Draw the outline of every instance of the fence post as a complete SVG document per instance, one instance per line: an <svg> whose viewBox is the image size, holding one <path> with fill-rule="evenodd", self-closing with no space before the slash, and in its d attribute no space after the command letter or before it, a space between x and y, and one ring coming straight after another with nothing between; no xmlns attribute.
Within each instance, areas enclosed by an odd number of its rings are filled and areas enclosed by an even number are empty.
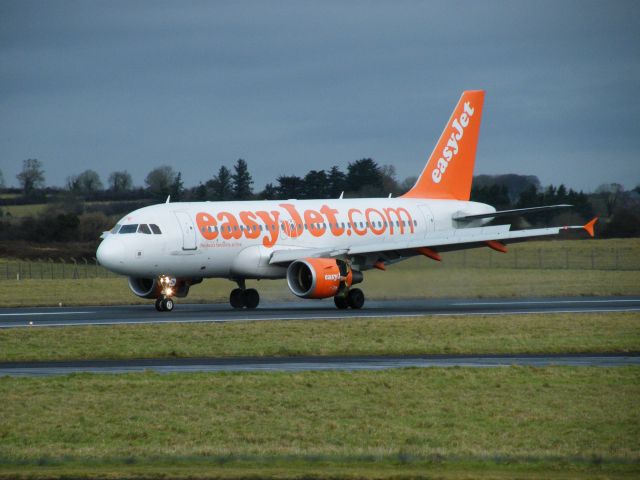
<svg viewBox="0 0 640 480"><path fill-rule="evenodd" d="M65 277L65 267L66 263L64 259L65 258L59 257L61 261L62 267L62 279L66 278Z"/></svg>
<svg viewBox="0 0 640 480"><path fill-rule="evenodd" d="M78 267L76 259L73 257L71 257L71 261L73 262L74 266L73 268L72 279L77 279L79 278L78 273Z"/></svg>

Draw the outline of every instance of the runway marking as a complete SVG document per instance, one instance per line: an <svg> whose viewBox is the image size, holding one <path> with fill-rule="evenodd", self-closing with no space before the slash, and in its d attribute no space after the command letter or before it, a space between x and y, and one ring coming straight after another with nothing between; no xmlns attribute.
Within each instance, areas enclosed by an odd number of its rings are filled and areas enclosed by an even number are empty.
<svg viewBox="0 0 640 480"><path fill-rule="evenodd" d="M640 312L640 307L630 307L628 308L602 309L579 310L527 311L485 312L467 312L433 313L428 312L407 314L381 314L334 316L296 316L292 317L282 316L244 317L214 319L176 319L125 321L110 321L53 323L14 325L0 325L0 329L6 328L64 327L69 326L97 326L120 325L156 324L173 323L228 323L244 321L279 321L302 320L333 320L356 319L391 318L441 317L456 316L487 316L510 315L539 314L576 313L604 313L627 312Z"/></svg>
<svg viewBox="0 0 640 480"><path fill-rule="evenodd" d="M479 305L484 306L507 305L551 304L562 304L585 303L603 303L626 302L638 302L638 299L622 299L600 300L583 300L579 299L577 300L560 300L538 301L514 301L492 302L457 302L451 303L451 305L462 306L468 306Z"/></svg>
<svg viewBox="0 0 640 480"><path fill-rule="evenodd" d="M93 311L66 311L62 312L39 312L17 313L0 313L0 316L31 316L38 315L42 316L47 315L66 315L81 314L85 314L98 313Z"/></svg>

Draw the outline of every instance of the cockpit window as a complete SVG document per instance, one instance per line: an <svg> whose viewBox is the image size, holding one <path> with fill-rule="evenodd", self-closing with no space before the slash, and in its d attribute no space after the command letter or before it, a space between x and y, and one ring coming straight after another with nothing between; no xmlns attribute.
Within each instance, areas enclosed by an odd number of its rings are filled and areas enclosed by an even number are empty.
<svg viewBox="0 0 640 480"><path fill-rule="evenodd" d="M120 229L118 233L123 234L136 233L138 226L138 224L130 224L126 225L123 225Z"/></svg>
<svg viewBox="0 0 640 480"><path fill-rule="evenodd" d="M119 229L120 229L121 225L122 224L117 224L112 228L110 233L115 234L117 234Z"/></svg>
<svg viewBox="0 0 640 480"><path fill-rule="evenodd" d="M162 233L159 227L155 224L151 224L149 225L154 234L160 234Z"/></svg>
<svg viewBox="0 0 640 480"><path fill-rule="evenodd" d="M139 232L137 233L149 234L149 235L151 234L151 230L150 230L148 225L146 224L140 224L137 231Z"/></svg>

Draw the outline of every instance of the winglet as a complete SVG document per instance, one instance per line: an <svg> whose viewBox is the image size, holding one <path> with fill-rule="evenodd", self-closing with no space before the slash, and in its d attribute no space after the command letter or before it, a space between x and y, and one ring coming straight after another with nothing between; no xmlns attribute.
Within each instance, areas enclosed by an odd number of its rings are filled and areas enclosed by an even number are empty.
<svg viewBox="0 0 640 480"><path fill-rule="evenodd" d="M583 227L588 233L591 237L594 237L594 226L598 219L598 217L594 217L594 218L584 225Z"/></svg>

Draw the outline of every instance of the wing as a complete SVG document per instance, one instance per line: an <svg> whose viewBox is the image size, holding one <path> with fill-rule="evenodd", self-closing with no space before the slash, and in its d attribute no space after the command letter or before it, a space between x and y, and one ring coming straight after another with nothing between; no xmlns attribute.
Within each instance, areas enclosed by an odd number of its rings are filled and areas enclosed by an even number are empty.
<svg viewBox="0 0 640 480"><path fill-rule="evenodd" d="M585 230L593 237L596 217L585 225L581 226L568 226L519 230L511 231L509 225L454 229L436 232L420 239L404 239L353 246L341 249L329 248L276 250L271 253L270 264L288 263L298 259L314 257L321 257L332 258L344 256L369 255L381 254L388 258L409 256L421 253L418 249L436 249L440 251L448 251L485 246L501 250L501 245L525 240L531 238L557 236L564 232L575 230Z"/></svg>

